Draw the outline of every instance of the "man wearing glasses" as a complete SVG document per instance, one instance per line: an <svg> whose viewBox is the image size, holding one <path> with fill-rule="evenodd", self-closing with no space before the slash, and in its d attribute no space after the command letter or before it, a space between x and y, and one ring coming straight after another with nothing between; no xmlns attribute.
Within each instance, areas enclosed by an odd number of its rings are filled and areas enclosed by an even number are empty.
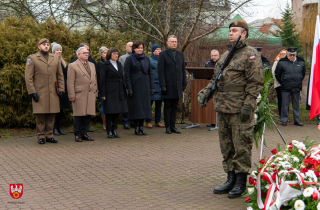
<svg viewBox="0 0 320 210"><path fill-rule="evenodd" d="M83 42L79 44L79 48L81 47L85 47L88 51L88 61L94 64L95 68L96 69L97 69L97 65L95 59L93 59L90 55L90 47L88 43ZM74 62L79 58L77 57L73 59L72 59L70 63L70 64ZM90 127L89 128L88 132L94 132Z"/></svg>
<svg viewBox="0 0 320 210"><path fill-rule="evenodd" d="M88 136L87 133L89 129L90 123L90 119L91 115L96 115L96 110L95 101L98 94L97 78L96 73L95 65L88 61L89 53L86 47L80 47L76 52L78 58L74 63L69 64L68 73L67 83L68 89L69 99L72 103L73 109L73 121L74 129L75 141L82 142L82 140L93 141L94 139Z"/></svg>
<svg viewBox="0 0 320 210"><path fill-rule="evenodd" d="M290 100L290 95L292 98L292 103L294 119L294 125L303 126L299 119L299 100L300 92L302 89L302 82L305 76L305 64L303 59L297 56L297 47L289 47L287 50L288 52L286 57L279 60L275 72L275 76L277 80L281 85L282 104L281 111L281 117L282 125L286 126L288 119L288 111Z"/></svg>

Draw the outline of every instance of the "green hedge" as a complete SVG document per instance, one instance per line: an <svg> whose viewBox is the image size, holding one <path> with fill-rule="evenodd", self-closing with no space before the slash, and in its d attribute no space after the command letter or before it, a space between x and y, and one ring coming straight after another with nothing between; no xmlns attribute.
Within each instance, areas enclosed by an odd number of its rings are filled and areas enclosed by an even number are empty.
<svg viewBox="0 0 320 210"><path fill-rule="evenodd" d="M144 37L139 37L135 34L129 33L121 33L117 31L111 31L108 33L101 31L96 31L90 26L86 31L82 33L70 30L65 26L63 22L56 23L51 19L39 24L33 19L29 17L25 17L21 19L13 16L0 22L0 112L0 126L34 126L35 122L35 117L32 113L31 97L27 93L24 76L26 59L28 55L38 52L37 44L40 39L46 37L52 42L58 42L63 48L63 58L69 63L72 58L76 57L75 52L80 42L86 42L90 44L90 54L96 61L100 61L99 48L102 46L111 47L115 47L119 49L120 54L125 54L125 46L128 41L140 39L144 40ZM71 118L72 110L63 112ZM97 115L99 115L98 108Z"/></svg>

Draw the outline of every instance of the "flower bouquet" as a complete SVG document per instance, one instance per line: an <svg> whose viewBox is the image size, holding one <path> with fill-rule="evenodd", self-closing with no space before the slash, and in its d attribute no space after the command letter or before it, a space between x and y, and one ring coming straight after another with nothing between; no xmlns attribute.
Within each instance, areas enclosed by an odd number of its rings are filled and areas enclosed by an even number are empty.
<svg viewBox="0 0 320 210"><path fill-rule="evenodd" d="M247 210L257 210L261 209L266 210L292 209L301 210L320 210L320 193L319 189L320 183L320 146L314 145L314 141L309 141L307 138L302 142L294 140L283 149L278 145L277 149L272 150L272 155L266 159L260 159L259 164L255 164L257 167L257 171L253 171L249 179L249 185L246 194L242 195L244 196L248 206Z"/></svg>

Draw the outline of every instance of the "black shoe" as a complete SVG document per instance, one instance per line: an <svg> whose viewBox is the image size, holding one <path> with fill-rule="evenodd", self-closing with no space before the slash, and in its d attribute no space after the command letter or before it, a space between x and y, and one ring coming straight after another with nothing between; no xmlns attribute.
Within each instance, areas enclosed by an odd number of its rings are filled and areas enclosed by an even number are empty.
<svg viewBox="0 0 320 210"><path fill-rule="evenodd" d="M107 134L108 138L113 138L113 135L111 131L108 131Z"/></svg>
<svg viewBox="0 0 320 210"><path fill-rule="evenodd" d="M138 135L142 135L142 132L141 134L140 130L139 127L135 128L135 134Z"/></svg>
<svg viewBox="0 0 320 210"><path fill-rule="evenodd" d="M144 132L143 128L144 127L139 127L140 133L143 135L148 135Z"/></svg>
<svg viewBox="0 0 320 210"><path fill-rule="evenodd" d="M45 144L45 142L44 138L40 138L39 140L38 138L38 143L41 144Z"/></svg>
<svg viewBox="0 0 320 210"><path fill-rule="evenodd" d="M236 198L241 196L246 190L247 174L248 173L240 173L236 174L236 182L234 188L229 192L228 197L229 198Z"/></svg>
<svg viewBox="0 0 320 210"><path fill-rule="evenodd" d="M50 138L45 140L47 141L45 142L56 143L59 141L54 139L55 138Z"/></svg>
<svg viewBox="0 0 320 210"><path fill-rule="evenodd" d="M234 171L230 171L232 172L228 172L227 181L221 186L214 189L213 193L216 194L226 194L230 192L234 187L236 182L236 176Z"/></svg>
<svg viewBox="0 0 320 210"><path fill-rule="evenodd" d="M175 128L171 128L171 132L174 133L181 134L181 131L177 130L177 128L173 127Z"/></svg>
<svg viewBox="0 0 320 210"><path fill-rule="evenodd" d="M284 126L287 126L287 123L286 122L282 122L283 127Z"/></svg>
<svg viewBox="0 0 320 210"><path fill-rule="evenodd" d="M167 127L166 129L166 133L169 134L173 133L171 132L171 128Z"/></svg>
<svg viewBox="0 0 320 210"><path fill-rule="evenodd" d="M94 129L93 131L90 127L88 131L89 132L94 132Z"/></svg>
<svg viewBox="0 0 320 210"><path fill-rule="evenodd" d="M59 128L58 131L61 135L66 135L64 131L63 132L62 128Z"/></svg>
<svg viewBox="0 0 320 210"><path fill-rule="evenodd" d="M124 124L124 129L130 130L129 124Z"/></svg>
<svg viewBox="0 0 320 210"><path fill-rule="evenodd" d="M207 127L215 127L215 124L208 124Z"/></svg>
<svg viewBox="0 0 320 210"><path fill-rule="evenodd" d="M116 129L113 129L112 135L113 133L114 138L119 138L121 137L117 134Z"/></svg>
<svg viewBox="0 0 320 210"><path fill-rule="evenodd" d="M294 122L294 125L301 126L303 126L303 124L299 122Z"/></svg>
<svg viewBox="0 0 320 210"><path fill-rule="evenodd" d="M60 135L59 131L55 128L54 127L53 134L59 136Z"/></svg>

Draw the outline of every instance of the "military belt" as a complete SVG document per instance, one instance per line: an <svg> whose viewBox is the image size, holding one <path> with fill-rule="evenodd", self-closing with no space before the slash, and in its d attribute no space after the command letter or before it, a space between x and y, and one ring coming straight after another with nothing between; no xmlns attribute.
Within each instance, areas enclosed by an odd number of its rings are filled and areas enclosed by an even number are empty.
<svg viewBox="0 0 320 210"><path fill-rule="evenodd" d="M245 91L245 86L218 86L218 92L241 92Z"/></svg>

